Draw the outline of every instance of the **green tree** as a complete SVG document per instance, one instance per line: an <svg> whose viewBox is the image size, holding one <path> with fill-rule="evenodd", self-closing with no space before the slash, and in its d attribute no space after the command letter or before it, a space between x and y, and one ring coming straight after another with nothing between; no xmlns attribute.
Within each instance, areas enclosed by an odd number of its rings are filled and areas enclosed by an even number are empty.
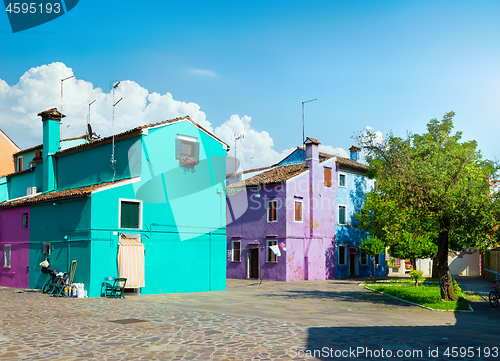
<svg viewBox="0 0 500 361"><path fill-rule="evenodd" d="M384 241L376 237L372 237L362 241L362 245L360 247L365 253L372 257L373 263L373 280L375 283L376 279L376 267L375 256L379 255L379 254L383 253L385 246Z"/></svg>
<svg viewBox="0 0 500 361"><path fill-rule="evenodd" d="M404 231L399 239L390 245L389 250L389 254L394 257L402 259L407 259L409 258L413 266L417 269L416 264L416 259L419 258L435 257L437 253L437 246L430 237L430 233L421 234L414 232Z"/></svg>
<svg viewBox="0 0 500 361"><path fill-rule="evenodd" d="M409 207L401 210L396 201L386 197L379 192L375 191L367 194L364 206L361 212L357 212L356 216L358 223L358 227L362 229L371 236L375 236L384 241L385 245L389 247L389 252L391 256L403 259L410 259L412 264L416 266L416 258L436 257L437 247L433 240L437 235L437 230L429 220L425 218L419 218L417 214Z"/></svg>
<svg viewBox="0 0 500 361"><path fill-rule="evenodd" d="M491 188L490 180L499 169L493 162L483 159L475 141L461 142L461 132L452 133L454 112L445 114L442 120L432 119L427 125L427 132L421 135L408 134L405 139L397 137L390 132L384 141L380 141L375 134L368 132L358 136L358 142L366 150L370 176L375 178L377 187L368 197L378 197L379 204L375 209L375 213L384 208L392 212L395 225L391 225L391 218L387 216L371 229L367 229L368 233L395 230L395 234L388 235L386 241L401 236L404 223L409 220L408 232L412 233L422 227L424 231L419 234L430 239L437 247L437 255L434 259L438 272L441 289L441 299L456 299L448 264L448 250L459 251L476 246L483 249L498 241L499 230L496 226L499 222L499 193ZM374 215L369 203L362 213Z"/></svg>

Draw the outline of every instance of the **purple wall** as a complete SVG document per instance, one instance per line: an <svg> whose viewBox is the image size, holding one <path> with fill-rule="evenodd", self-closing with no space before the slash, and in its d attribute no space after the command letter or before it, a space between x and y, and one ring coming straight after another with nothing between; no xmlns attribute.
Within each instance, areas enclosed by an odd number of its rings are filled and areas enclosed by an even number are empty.
<svg viewBox="0 0 500 361"><path fill-rule="evenodd" d="M1 256L0 261L0 285L10 287L25 288L29 288L29 237L30 207L20 207L16 208L0 210L0 252ZM3 268L4 244L11 244L11 268ZM28 213L28 228L22 228L23 213Z"/></svg>
<svg viewBox="0 0 500 361"><path fill-rule="evenodd" d="M248 275L248 247L259 247L259 275L261 279L267 267L265 279L280 281L291 281L333 278L335 266L330 255L334 251L336 176L335 158L320 164L317 160L317 147L312 147L307 155L312 161L308 160L310 170L290 179L285 184L261 186L259 199L255 197L256 189L248 189L227 197L227 228L228 250L232 250L232 240L241 240L241 262L232 262L228 257L227 264L227 278L245 279ZM267 240L275 240L286 245L286 252L282 248L278 263L266 263ZM278 221L273 223L267 222L267 204L269 200L278 200ZM332 168L332 187L324 187L324 166ZM303 217L301 222L295 222L295 201L302 202Z"/></svg>

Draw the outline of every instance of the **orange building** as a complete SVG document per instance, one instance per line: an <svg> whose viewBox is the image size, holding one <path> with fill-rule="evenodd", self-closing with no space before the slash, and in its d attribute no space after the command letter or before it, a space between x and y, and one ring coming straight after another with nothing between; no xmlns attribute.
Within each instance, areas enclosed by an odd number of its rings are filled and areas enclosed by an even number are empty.
<svg viewBox="0 0 500 361"><path fill-rule="evenodd" d="M19 152L20 148L0 129L0 176L1 176L15 172L15 170L13 158L13 154Z"/></svg>

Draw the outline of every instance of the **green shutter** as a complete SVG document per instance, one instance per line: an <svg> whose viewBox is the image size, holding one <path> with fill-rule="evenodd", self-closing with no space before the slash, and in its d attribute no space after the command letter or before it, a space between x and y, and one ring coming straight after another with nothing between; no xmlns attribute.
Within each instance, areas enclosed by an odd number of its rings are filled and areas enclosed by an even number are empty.
<svg viewBox="0 0 500 361"><path fill-rule="evenodd" d="M199 161L199 144L198 142L194 142L193 144L194 146L193 155L196 161Z"/></svg>
<svg viewBox="0 0 500 361"><path fill-rule="evenodd" d="M181 152L182 140L178 138L176 139L175 140L175 159L180 159L181 157Z"/></svg>
<svg viewBox="0 0 500 361"><path fill-rule="evenodd" d="M121 201L121 228L138 229L139 227L139 217L140 203L136 202L129 202Z"/></svg>

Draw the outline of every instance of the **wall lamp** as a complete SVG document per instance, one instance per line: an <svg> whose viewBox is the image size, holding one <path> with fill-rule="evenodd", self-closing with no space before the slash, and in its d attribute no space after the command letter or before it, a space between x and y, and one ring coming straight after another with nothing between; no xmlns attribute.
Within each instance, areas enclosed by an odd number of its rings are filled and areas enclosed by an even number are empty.
<svg viewBox="0 0 500 361"><path fill-rule="evenodd" d="M259 198L261 197L260 194L260 187L258 186L248 186L245 188L250 189L256 189L256 191L255 198Z"/></svg>

